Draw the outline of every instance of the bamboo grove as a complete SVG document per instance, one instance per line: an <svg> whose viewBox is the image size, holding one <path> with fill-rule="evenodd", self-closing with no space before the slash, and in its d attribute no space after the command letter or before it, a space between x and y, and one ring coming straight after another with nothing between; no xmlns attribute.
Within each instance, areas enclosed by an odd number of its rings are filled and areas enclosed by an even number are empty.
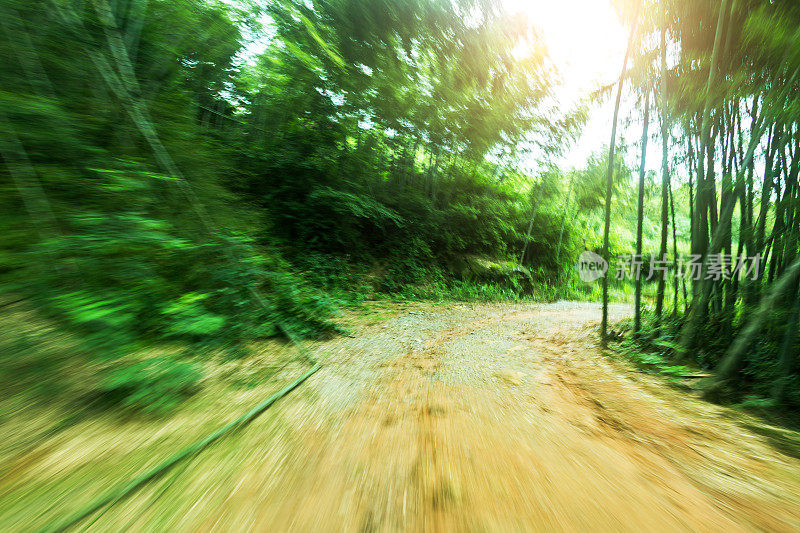
<svg viewBox="0 0 800 533"><path fill-rule="evenodd" d="M715 377L700 384L712 396L753 387L781 402L797 402L797 335L800 300L798 293L798 238L800 230L800 199L798 188L800 137L800 108L798 74L800 67L800 7L796 3L725 0L718 2L686 2L664 1L624 5L632 29L630 47L632 60L628 76L623 69L622 79L639 98L645 125L640 165L645 167L648 112L657 113L662 149L661 190L661 236L658 257L669 257L678 270L678 248L673 190L681 188L688 192L689 231L687 252L703 258L722 257L732 268L741 257L757 258L757 278L736 275L688 280L675 275L670 299L666 279L659 277L653 312L652 334L673 343L673 359L692 362L715 369ZM640 304L637 298L635 331L642 333ZM638 221L641 229L643 204L639 203ZM650 94L657 104L647 109ZM670 314L664 301L672 302Z"/></svg>

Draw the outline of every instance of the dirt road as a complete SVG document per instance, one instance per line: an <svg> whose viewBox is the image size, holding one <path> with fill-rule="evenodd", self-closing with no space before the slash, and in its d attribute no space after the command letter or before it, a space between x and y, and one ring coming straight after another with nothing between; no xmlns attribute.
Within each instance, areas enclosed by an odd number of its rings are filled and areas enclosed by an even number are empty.
<svg viewBox="0 0 800 533"><path fill-rule="evenodd" d="M549 305L421 307L328 347L324 370L310 380L305 394L288 399L281 409L297 427L253 454L257 458L235 483L221 515L200 527L246 529L345 530L594 531L697 530L800 530L800 463L775 451L723 415L720 408L705 404L611 362L598 351L596 327L601 314L595 304L558 303ZM621 318L627 308L617 306L611 313Z"/></svg>
<svg viewBox="0 0 800 533"><path fill-rule="evenodd" d="M541 305L448 305L413 304L393 317L371 325L355 325L355 338L337 338L318 347L324 368L252 426L194 460L165 495L146 490L94 524L93 528L196 531L530 531L797 531L800 527L800 462L770 447L764 438L744 428L739 414L697 400L600 353L596 339L600 312L597 304L561 303ZM621 318L628 310L621 306L612 308L612 317Z"/></svg>

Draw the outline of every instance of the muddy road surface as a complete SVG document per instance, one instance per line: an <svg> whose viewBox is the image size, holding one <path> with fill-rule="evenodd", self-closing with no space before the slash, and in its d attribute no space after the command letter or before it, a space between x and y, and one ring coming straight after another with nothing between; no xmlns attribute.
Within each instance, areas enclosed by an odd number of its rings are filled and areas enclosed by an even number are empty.
<svg viewBox="0 0 800 533"><path fill-rule="evenodd" d="M800 462L771 448L762 438L746 431L726 410L690 397L601 354L596 338L601 309L595 304L561 302L543 305L417 306L381 324L359 330L356 338L334 341L320 352L326 366L305 385L305 394L287 398L279 408L294 428L253 451L246 470L229 482L226 503L216 520L199 525L211 529L268 529L310 531L654 531L797 531L800 527ZM616 305L611 318L623 318L629 309Z"/></svg>
<svg viewBox="0 0 800 533"><path fill-rule="evenodd" d="M561 302L550 304L405 304L375 321L353 320L353 338L341 337L313 346L324 367L250 426L202 453L160 486L147 487L98 518L81 525L92 530L209 531L581 531L800 531L800 460L773 447L766 436L753 430L746 415L704 402L601 351L597 342L600 311L598 304ZM626 306L612 306L611 319L623 319L629 311Z"/></svg>

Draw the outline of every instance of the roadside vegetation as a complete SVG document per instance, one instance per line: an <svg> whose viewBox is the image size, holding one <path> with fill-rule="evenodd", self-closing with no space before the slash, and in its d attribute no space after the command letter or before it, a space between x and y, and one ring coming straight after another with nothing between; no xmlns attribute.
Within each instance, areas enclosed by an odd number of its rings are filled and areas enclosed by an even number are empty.
<svg viewBox="0 0 800 533"><path fill-rule="evenodd" d="M648 115L659 117L653 124L661 143L660 194L660 245L652 252L671 266L671 273L680 272L679 253L694 254L704 264L699 276L657 276L657 288L652 307L643 306L637 297L631 340L643 350L640 359L661 359L658 365L670 371L688 365L707 370L711 375L695 386L708 398L793 408L800 406L797 330L800 317L798 239L800 228L798 182L800 144L797 81L800 62L797 6L788 3L727 0L719 3L675 2L634 3L630 11L629 81L624 66L618 89L625 85L639 97L643 127L642 139L648 139ZM639 198L645 194L646 149L642 148L640 160ZM642 249L643 206L639 200L637 251ZM675 213L687 213L688 226ZM601 333L607 337L605 318ZM676 189L689 193L678 197ZM606 233L610 221L606 209Z"/></svg>
<svg viewBox="0 0 800 533"><path fill-rule="evenodd" d="M559 97L560 72L538 30L539 20L512 11L508 0L3 0L0 4L0 424L8 437L0 443L0 530L60 523L73 512L82 520L101 508L92 501L181 449L186 453L161 488L105 519L119 529L174 527L180 514L206 497L202 476L181 478L208 438L299 377L320 369L317 355L340 361L330 388L371 382L372 359L350 364L342 353L398 354L406 359L400 372L427 387L449 340L463 340L463 361L503 363L481 383L499 390L532 385L533 366L551 369L535 387L561 387L563 395L526 395L539 421L556 420L594 455L596 443L574 428L571 412L536 403L562 399L612 435L658 427L637 416L621 425L589 391L593 375L621 406L640 398L611 388L616 374L597 359L594 341L675 385L686 405L713 407L693 395L757 413L741 420L785 455L800 457L798 434L763 422L792 425L800 404L800 3L788 0L609 0L630 38L617 78L567 105ZM236 446L214 449L206 466L218 487L236 478L252 458L242 449L267 442L324 443L316 428L292 433L289 420L301 421L302 404L290 418L269 414ZM605 102L615 103L608 144L575 168L562 163ZM408 420L429 422L451 410L391 397L373 405L414 409ZM556 325L544 341L534 329L572 305L581 308L579 325ZM486 302L552 303L561 299L598 302L587 306L557 302L538 323L526 305L482 306ZM579 263L585 251L608 262L602 280L582 280ZM446 321L424 331L437 309L478 322L461 329ZM458 499L459 489L444 483L431 496L437 511ZM483 323L499 324L508 348L484 330L481 344L467 337ZM587 347L583 377L574 374L565 359ZM395 426L394 410L380 431L437 437ZM199 516L211 516L228 501L218 492ZM664 424L663 436L682 434L697 419L687 415L678 429ZM328 391L324 382L297 401L311 404ZM493 411L480 430L504 437ZM750 459L734 442L739 431L726 436L725 448ZM700 263L697 277L686 271L688 258ZM632 306L631 320L613 321L628 312L614 303ZM530 373L507 368L506 354ZM780 463L779 484L795 465ZM723 440L718 427L701 446ZM424 452L437 451L423 441L408 444ZM724 490L731 474L714 472ZM640 415L661 409L643 401ZM594 329L594 312L602 305L602 322ZM504 309L517 313L510 326Z"/></svg>
<svg viewBox="0 0 800 533"><path fill-rule="evenodd" d="M615 4L632 37L619 85L603 87L574 110L553 104L558 75L531 21L482 0L272 2L163 1L9 2L0 6L0 188L0 280L2 284L0 356L3 401L42 403L55 397L93 409L155 414L169 412L203 387L209 361L246 360L256 342L279 338L293 343L347 333L336 310L381 298L477 301L578 299L634 302L638 313L626 342L643 353L658 353L665 367L693 367L714 375L701 386L713 398L754 395L773 405L800 407L797 329L800 136L797 85L800 10L793 3L736 0L722 2L620 1ZM614 257L640 253L645 261L666 255L674 270L679 254L760 256L761 276L754 280L648 281L615 280ZM638 143L612 134L610 148L592 156L582 169L558 168L558 157L579 138L589 105L620 94L636 108L617 107L620 119L647 125ZM574 267L584 250L597 251L613 263L604 283L582 283ZM661 144L661 169L647 162L647 140Z"/></svg>

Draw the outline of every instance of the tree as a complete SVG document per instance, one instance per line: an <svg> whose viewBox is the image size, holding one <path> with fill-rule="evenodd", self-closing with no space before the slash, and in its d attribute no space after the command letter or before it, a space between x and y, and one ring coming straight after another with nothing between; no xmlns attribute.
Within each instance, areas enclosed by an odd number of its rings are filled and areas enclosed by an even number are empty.
<svg viewBox="0 0 800 533"><path fill-rule="evenodd" d="M605 209L603 240L603 256L606 261L610 261L609 250L609 239L611 220L611 205L613 186L613 178L616 136L617 124L623 84L625 79L628 60L632 49L638 24L639 6L637 2L637 9L631 27L626 51L618 84L614 112L612 121L611 138L609 145L609 159L606 174ZM602 280L602 310L601 337L604 343L607 339L608 319L608 279L605 275Z"/></svg>
<svg viewBox="0 0 800 533"><path fill-rule="evenodd" d="M669 153L668 149L669 137L669 128L667 96L666 63L666 6L662 10L664 15L662 23L660 49L661 53L660 70L660 83L661 87L660 96L661 133L662 149L662 177L661 200L661 238L658 258L664 260L667 256L668 232L669 223L668 218L668 210L670 198ZM655 314L658 321L661 317L663 308L665 289L665 281L664 276L659 276L656 298ZM677 309L677 284L676 286L674 308Z"/></svg>
<svg viewBox="0 0 800 533"><path fill-rule="evenodd" d="M642 244L645 178L645 167L648 138L649 112L649 90L645 89L643 128L641 143L642 143L639 173L638 194L637 224L636 255L637 260L642 257ZM636 272L635 285L635 306L634 333L638 335L641 329L641 287L642 281L640 272Z"/></svg>

